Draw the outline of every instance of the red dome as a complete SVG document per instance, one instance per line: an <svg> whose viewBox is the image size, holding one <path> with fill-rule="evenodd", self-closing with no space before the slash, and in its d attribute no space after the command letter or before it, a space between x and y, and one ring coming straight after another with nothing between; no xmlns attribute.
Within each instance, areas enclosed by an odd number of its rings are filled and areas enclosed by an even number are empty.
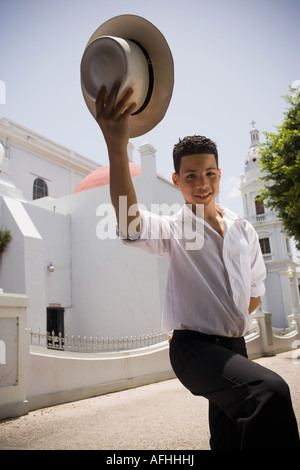
<svg viewBox="0 0 300 470"><path fill-rule="evenodd" d="M86 190L110 184L109 183L110 176L109 174L110 170L110 166L108 164L107 166L103 166L97 169L85 177L78 185L73 192L76 193ZM129 161L129 165L131 177L140 176L141 174L141 165Z"/></svg>

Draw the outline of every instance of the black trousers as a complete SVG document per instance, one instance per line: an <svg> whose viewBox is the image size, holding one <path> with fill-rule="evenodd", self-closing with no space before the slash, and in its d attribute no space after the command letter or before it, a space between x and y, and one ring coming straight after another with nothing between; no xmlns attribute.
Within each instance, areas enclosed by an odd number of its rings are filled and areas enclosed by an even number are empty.
<svg viewBox="0 0 300 470"><path fill-rule="evenodd" d="M209 408L210 444L212 450L243 450L252 449L263 450L300 449L298 428L292 405L289 388L285 381L276 373L248 359L244 338L231 338L207 335L189 330L175 330L170 343L170 358L173 369L177 377L192 394L206 397L209 401Z"/></svg>

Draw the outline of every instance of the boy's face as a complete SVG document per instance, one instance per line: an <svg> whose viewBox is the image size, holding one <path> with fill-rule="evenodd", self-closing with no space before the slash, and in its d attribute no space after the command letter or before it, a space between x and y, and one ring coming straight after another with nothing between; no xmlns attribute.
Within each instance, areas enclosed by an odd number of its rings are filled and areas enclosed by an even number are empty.
<svg viewBox="0 0 300 470"><path fill-rule="evenodd" d="M179 174L173 173L172 177L175 187L181 190L186 203L194 205L198 204L204 204L205 209L214 208L215 199L219 191L219 187L221 172L218 168L215 158L213 154L193 154L181 158L181 162Z"/></svg>

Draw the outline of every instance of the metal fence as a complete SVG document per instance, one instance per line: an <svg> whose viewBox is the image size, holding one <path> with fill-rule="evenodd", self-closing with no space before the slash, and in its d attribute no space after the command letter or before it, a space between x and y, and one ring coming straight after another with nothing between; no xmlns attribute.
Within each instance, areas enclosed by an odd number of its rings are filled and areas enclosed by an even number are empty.
<svg viewBox="0 0 300 470"><path fill-rule="evenodd" d="M46 347L49 349L61 350L73 352L91 353L120 351L136 349L146 347L166 341L169 339L168 335L158 332L135 336L109 337L97 337L77 336L65 334L63 337L60 332L57 336L53 330L51 333L38 330L34 333L30 328L29 332L30 336L30 344L37 346Z"/></svg>

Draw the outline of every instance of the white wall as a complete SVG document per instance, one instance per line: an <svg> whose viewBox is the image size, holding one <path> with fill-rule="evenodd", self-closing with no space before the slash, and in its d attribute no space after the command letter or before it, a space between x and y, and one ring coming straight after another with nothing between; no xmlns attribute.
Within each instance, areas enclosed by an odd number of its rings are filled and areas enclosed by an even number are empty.
<svg viewBox="0 0 300 470"><path fill-rule="evenodd" d="M45 326L45 319L43 314L45 306L45 285L43 277L43 241L38 231L32 222L25 209L22 203L12 198L4 196L2 202L2 210L1 225L11 231L12 239L2 256L0 285L5 292L27 295L30 299L30 321L32 326L36 328L41 321L42 323L41 327Z"/></svg>
<svg viewBox="0 0 300 470"><path fill-rule="evenodd" d="M28 413L28 405L26 389L26 368L28 356L25 327L26 325L26 308L30 300L26 296L4 293L0 292L0 385L0 420L9 417L15 417Z"/></svg>
<svg viewBox="0 0 300 470"><path fill-rule="evenodd" d="M27 326L35 330L39 328L46 330L46 307L51 303L60 303L64 306L68 306L72 303L71 294L70 229L70 217L24 203L5 196L2 201L2 207L1 226L11 230L12 240L2 255L0 279L0 286L6 292L26 294L30 299L27 318ZM47 267L52 260L55 266L55 273L50 273Z"/></svg>
<svg viewBox="0 0 300 470"><path fill-rule="evenodd" d="M51 303L56 303L66 307L70 306L72 302L71 287L71 221L70 216L57 213L53 211L43 209L34 205L25 204L26 209L32 221L38 229L43 241L43 260L41 276L43 277L45 288L46 307ZM48 267L51 262L54 264L54 272L49 272Z"/></svg>
<svg viewBox="0 0 300 470"><path fill-rule="evenodd" d="M169 344L165 342L137 350L103 354L89 354L60 352L36 348L32 348L29 359L28 370L27 395L29 403L29 411L39 408L113 392L160 381L175 377L169 361Z"/></svg>

